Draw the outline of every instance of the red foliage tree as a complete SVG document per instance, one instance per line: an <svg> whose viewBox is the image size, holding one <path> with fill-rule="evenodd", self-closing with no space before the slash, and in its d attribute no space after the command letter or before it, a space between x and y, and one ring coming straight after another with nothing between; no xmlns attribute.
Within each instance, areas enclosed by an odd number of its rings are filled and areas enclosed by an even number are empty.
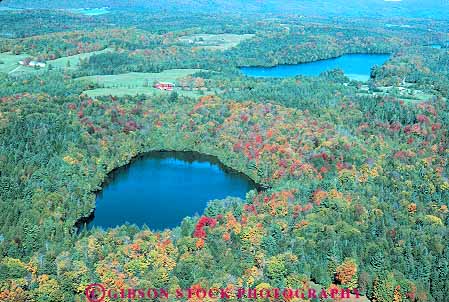
<svg viewBox="0 0 449 302"><path fill-rule="evenodd" d="M215 227L217 223L216 219L204 216L200 218L195 228L193 236L197 238L201 238L202 239L206 238L206 233L204 229L205 226L207 226L211 228L214 228Z"/></svg>

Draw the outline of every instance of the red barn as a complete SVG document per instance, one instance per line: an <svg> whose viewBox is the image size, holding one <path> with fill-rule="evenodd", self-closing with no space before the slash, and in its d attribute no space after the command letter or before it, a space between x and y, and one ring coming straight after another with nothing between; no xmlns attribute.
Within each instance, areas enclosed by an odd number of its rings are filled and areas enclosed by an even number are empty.
<svg viewBox="0 0 449 302"><path fill-rule="evenodd" d="M173 83L165 82L157 82L153 87L160 90L171 91L174 89L174 85Z"/></svg>

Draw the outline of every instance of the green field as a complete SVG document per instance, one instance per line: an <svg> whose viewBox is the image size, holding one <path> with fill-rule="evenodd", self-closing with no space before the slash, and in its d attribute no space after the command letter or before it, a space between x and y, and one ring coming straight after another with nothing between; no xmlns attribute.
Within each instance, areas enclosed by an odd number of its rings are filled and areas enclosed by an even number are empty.
<svg viewBox="0 0 449 302"><path fill-rule="evenodd" d="M423 91L418 89L414 89L409 85L406 87L399 86L397 87L376 87L381 91L375 92L368 92L368 86L364 85L362 89L356 94L360 95L364 95L386 97L391 97L398 98L406 102L414 102L416 103L428 101L435 97L435 95Z"/></svg>
<svg viewBox="0 0 449 302"><path fill-rule="evenodd" d="M19 61L24 59L29 56L27 54L15 55L14 55L10 53L0 53L0 72L7 73L9 73L13 71L17 68L21 66L17 64Z"/></svg>
<svg viewBox="0 0 449 302"><path fill-rule="evenodd" d="M149 87L142 87L138 88L102 88L91 90L84 91L83 93L88 96L93 98L103 96L108 96L110 95L118 97L127 96L145 95L149 96L156 95L170 94L171 92L167 91L163 91ZM200 96L199 92L195 91L186 91L178 89L174 90L180 95L194 98ZM207 94L212 94L208 92Z"/></svg>
<svg viewBox="0 0 449 302"><path fill-rule="evenodd" d="M85 53L80 54L66 57L63 57L55 60L47 61L47 65L50 65L49 64L54 68L59 68L66 69L64 68L72 69L76 69L78 64L79 64L80 60L85 59L87 59L93 55L110 52L113 52L114 50L110 48L108 48L103 50ZM67 62L70 62L70 67L67 67Z"/></svg>
<svg viewBox="0 0 449 302"><path fill-rule="evenodd" d="M241 35L233 34L195 34L197 35L192 35L180 37L179 40L181 42L193 45L202 48L212 50L225 50L230 49L236 46L243 41L252 38L255 34L245 34Z"/></svg>
<svg viewBox="0 0 449 302"><path fill-rule="evenodd" d="M50 60L46 62L47 66L41 69L35 69L31 67L24 66L18 65L18 61L30 56L26 54L14 55L10 53L0 53L0 61L4 61L4 64L0 64L0 72L5 72L14 75L26 74L30 74L42 72L48 69L50 65L55 69L65 69L74 70L78 68L79 63L81 59L86 59L93 55L108 52L112 52L114 49L104 49L104 50L85 53L80 54L66 57L59 58L55 60ZM67 63L70 62L69 68Z"/></svg>
<svg viewBox="0 0 449 302"><path fill-rule="evenodd" d="M88 16L97 16L107 14L111 12L106 8L91 8L93 9L85 8L81 9L74 9L68 10L73 13L80 14Z"/></svg>
<svg viewBox="0 0 449 302"><path fill-rule="evenodd" d="M174 69L170 70L167 70L160 73L130 73L115 75L107 75L91 76L79 78L79 80L86 80L95 82L104 87L91 90L84 91L84 93L92 97L111 95L118 96L144 94L147 95L170 93L166 91L161 91L152 87L154 81L174 82L178 79L188 76L200 71L200 69ZM182 95L194 97L199 95L200 91L185 91L175 87L175 91Z"/></svg>

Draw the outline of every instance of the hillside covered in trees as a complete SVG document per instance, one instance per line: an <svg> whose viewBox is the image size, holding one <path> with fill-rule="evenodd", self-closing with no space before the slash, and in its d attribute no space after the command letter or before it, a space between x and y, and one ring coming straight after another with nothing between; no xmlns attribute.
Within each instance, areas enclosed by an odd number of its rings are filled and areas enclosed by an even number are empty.
<svg viewBox="0 0 449 302"><path fill-rule="evenodd" d="M208 13L212 12L219 13L230 12L282 14L287 12L301 15L330 16L398 17L431 18L443 19L447 18L448 2L435 0L424 1L414 0L394 1L374 0L361 0L357 1L331 0L316 1L306 0L285 0L281 2L274 0L265 0L261 1L255 0L246 1L240 0L195 0L173 0L168 3L164 2L141 0L124 1L114 0L85 0L79 1L61 0L57 1L45 0L39 2L27 0L3 0L5 6L19 8L47 9L76 8L90 8L105 7L117 9L163 11L196 12Z"/></svg>
<svg viewBox="0 0 449 302"><path fill-rule="evenodd" d="M118 9L122 2L107 1L112 8L107 14L92 16L60 10L0 10L0 203L0 301L19 302L85 301L86 285L100 283L111 288L164 288L174 293L178 288L296 288L304 290L315 287L357 289L367 300L379 302L419 301L449 302L449 131L449 32L449 21L423 18L339 18L282 14L236 14L210 15L199 12L188 16L174 12L163 14ZM249 176L264 189L250 191L244 199L211 200L202 214L181 220L178 227L159 232L130 224L111 229L85 228L83 222L95 209L95 196L110 172L143 153L160 150L194 151L216 156L223 164ZM391 55L382 66L373 66L368 82L352 80L339 69L329 70L313 77L301 75L283 78L247 77L240 72L240 66L273 66L317 61L354 53ZM163 74L176 86L172 91L157 91L151 84ZM3 1L0 6L30 7L30 1ZM285 5L314 8L305 1L287 1ZM42 1L40 8L53 8L56 2ZM319 301L315 299L293 298L288 301ZM280 2L264 1L266 9ZM40 62L45 67L29 66L30 62ZM92 7L107 5L96 0ZM65 8L69 1L57 4Z"/></svg>

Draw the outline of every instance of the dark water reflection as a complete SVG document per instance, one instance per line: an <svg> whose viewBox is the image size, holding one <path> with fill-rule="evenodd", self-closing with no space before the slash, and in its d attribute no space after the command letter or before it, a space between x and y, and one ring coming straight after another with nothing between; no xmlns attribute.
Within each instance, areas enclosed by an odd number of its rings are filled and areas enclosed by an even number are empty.
<svg viewBox="0 0 449 302"><path fill-rule="evenodd" d="M317 76L322 72L338 68L343 70L346 76L354 80L360 80L364 81L369 79L371 70L374 65L381 65L389 59L389 55L379 54L351 54L341 56L341 57L307 63L290 65L280 65L273 67L242 67L241 70L244 75L258 77L291 77L299 75L312 76Z"/></svg>
<svg viewBox="0 0 449 302"><path fill-rule="evenodd" d="M130 164L112 172L102 191L98 193L94 215L84 221L80 221L78 225L86 223L89 228L95 226L105 228L121 225L127 222L141 226L145 224L153 230L161 230L178 226L184 217L203 213L209 200L222 199L230 196L244 199L247 192L256 188L256 184L247 176L232 170L224 166L214 157L192 152L151 152L137 158Z"/></svg>

